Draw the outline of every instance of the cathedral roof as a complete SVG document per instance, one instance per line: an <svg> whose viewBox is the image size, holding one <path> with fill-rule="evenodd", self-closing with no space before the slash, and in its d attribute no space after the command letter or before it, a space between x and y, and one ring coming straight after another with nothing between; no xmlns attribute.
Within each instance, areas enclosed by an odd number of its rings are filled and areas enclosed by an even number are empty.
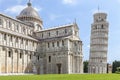
<svg viewBox="0 0 120 80"><path fill-rule="evenodd" d="M27 5L29 5L24 9L23 9L19 15L18 17L17 15L17 18L24 17L30 17L38 19L40 19L39 15L35 9L33 8L31 3L29 1Z"/></svg>

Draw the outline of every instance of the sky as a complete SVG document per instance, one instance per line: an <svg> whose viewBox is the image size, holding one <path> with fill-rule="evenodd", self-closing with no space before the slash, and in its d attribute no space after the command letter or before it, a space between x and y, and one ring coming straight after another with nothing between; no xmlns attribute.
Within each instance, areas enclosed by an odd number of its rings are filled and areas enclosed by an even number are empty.
<svg viewBox="0 0 120 80"><path fill-rule="evenodd" d="M104 12L108 14L107 19L107 20L109 23L109 35L108 52L108 62L110 63L115 60L120 60L120 36L117 35L120 35L120 0L31 0L32 5L38 12L43 22L44 29L48 28L55 27L66 24L72 23L76 21L77 25L78 23L79 30L79 34L80 38L83 42L83 52L84 60L89 60L90 42L91 26L91 25L93 22L93 13L94 15L97 11L98 13L98 7L99 5L99 10L100 12ZM0 13L16 18L17 15L26 7L29 0L0 0Z"/></svg>

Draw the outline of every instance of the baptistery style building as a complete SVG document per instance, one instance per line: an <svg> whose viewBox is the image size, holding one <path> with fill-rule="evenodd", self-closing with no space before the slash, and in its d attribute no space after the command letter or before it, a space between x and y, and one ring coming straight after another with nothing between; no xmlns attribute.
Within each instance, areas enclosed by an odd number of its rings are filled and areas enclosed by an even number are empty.
<svg viewBox="0 0 120 80"><path fill-rule="evenodd" d="M82 42L79 37L79 29L76 23L73 23L49 29L43 29L43 22L42 20L36 11L32 6L31 2L29 1L26 8L22 10L20 14L14 19L10 17L3 14L0 14L0 74L5 73L24 73L43 74L66 74L79 73L83 73L83 61L82 46Z"/></svg>
<svg viewBox="0 0 120 80"><path fill-rule="evenodd" d="M108 43L108 34L109 24L106 19L107 19L107 14L102 12L97 12L99 13L95 13L94 16L94 21L92 25L91 26L91 34L90 49L90 54L88 70L89 73L107 73L107 59Z"/></svg>

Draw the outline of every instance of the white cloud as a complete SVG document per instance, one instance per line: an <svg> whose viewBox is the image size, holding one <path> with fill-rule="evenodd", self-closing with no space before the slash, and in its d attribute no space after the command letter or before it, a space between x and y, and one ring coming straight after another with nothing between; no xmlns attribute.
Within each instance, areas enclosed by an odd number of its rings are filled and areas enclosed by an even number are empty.
<svg viewBox="0 0 120 80"><path fill-rule="evenodd" d="M3 11L6 13L15 14L19 14L23 9L27 7L26 5L17 5L10 7ZM40 8L34 7L35 10L39 12L39 10L40 12L42 8Z"/></svg>
<svg viewBox="0 0 120 80"><path fill-rule="evenodd" d="M87 48L90 48L90 45L87 45Z"/></svg>
<svg viewBox="0 0 120 80"><path fill-rule="evenodd" d="M5 13L15 14L19 14L21 11L22 10L27 6L21 5L18 5L10 7L5 10L4 9Z"/></svg>
<svg viewBox="0 0 120 80"><path fill-rule="evenodd" d="M60 15L50 14L49 17L51 21L52 19L52 21L60 17Z"/></svg>
<svg viewBox="0 0 120 80"><path fill-rule="evenodd" d="M73 5L77 4L77 1L79 0L62 0L63 4L68 4Z"/></svg>
<svg viewBox="0 0 120 80"><path fill-rule="evenodd" d="M42 8L34 7L34 9L38 12L42 10Z"/></svg>

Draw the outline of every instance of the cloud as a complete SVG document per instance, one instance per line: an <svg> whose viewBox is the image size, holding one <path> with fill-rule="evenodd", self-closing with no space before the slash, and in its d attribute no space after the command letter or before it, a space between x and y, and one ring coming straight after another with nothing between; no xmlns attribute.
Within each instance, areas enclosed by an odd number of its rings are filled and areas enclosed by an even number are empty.
<svg viewBox="0 0 120 80"><path fill-rule="evenodd" d="M59 15L51 14L49 16L50 20L52 20L52 21L62 16Z"/></svg>
<svg viewBox="0 0 120 80"><path fill-rule="evenodd" d="M26 5L17 5L10 7L3 11L6 13L15 14L19 14L23 9L27 7ZM34 7L35 10L39 12L39 10L40 12L42 8L40 8Z"/></svg>
<svg viewBox="0 0 120 80"><path fill-rule="evenodd" d="M6 13L15 14L19 14L21 10L22 10L27 6L23 5L17 5L10 7L3 11Z"/></svg>
<svg viewBox="0 0 120 80"><path fill-rule="evenodd" d="M90 45L87 45L87 48L90 48Z"/></svg>
<svg viewBox="0 0 120 80"><path fill-rule="evenodd" d="M34 9L38 12L42 10L42 8L40 7L34 7Z"/></svg>
<svg viewBox="0 0 120 80"><path fill-rule="evenodd" d="M75 5L77 4L78 0L62 0L63 5L64 4Z"/></svg>

